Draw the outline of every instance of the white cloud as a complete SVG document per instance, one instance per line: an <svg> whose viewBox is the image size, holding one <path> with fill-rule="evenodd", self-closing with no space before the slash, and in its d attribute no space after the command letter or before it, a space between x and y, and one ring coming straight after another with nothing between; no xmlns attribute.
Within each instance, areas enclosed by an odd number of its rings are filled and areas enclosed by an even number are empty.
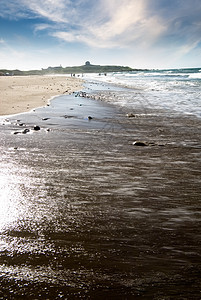
<svg viewBox="0 0 201 300"><path fill-rule="evenodd" d="M164 31L164 27L159 17L147 15L146 6L147 0L141 0L140 2L137 0L109 0L111 1L104 0L97 2L96 8L92 6L90 13L86 14L78 9L71 19L71 27L66 29L65 31L58 28L58 30L51 33L54 36L68 42L82 42L90 46L103 48L112 47L126 47L136 43L146 44L147 45L151 43ZM66 19L69 19L67 15Z"/></svg>
<svg viewBox="0 0 201 300"><path fill-rule="evenodd" d="M69 42L81 42L83 41L81 36L68 32L61 32L63 31L59 32L52 33L52 36L56 37L64 41Z"/></svg>
<svg viewBox="0 0 201 300"><path fill-rule="evenodd" d="M91 47L100 48L110 48L114 47L118 48L145 49L158 46L160 48L170 47L172 51L177 52L183 55L191 51L197 46L200 40L201 23L200 22L200 11L201 7L200 0L183 0L181 5L181 0L169 0L167 5L164 6L164 2L156 0L91 0L29 0L3 0L1 4L0 16L4 17L17 18L25 17L30 18L43 18L43 23L35 24L35 33L42 30L46 30L48 34L65 42L72 43L76 42L83 43Z"/></svg>
<svg viewBox="0 0 201 300"><path fill-rule="evenodd" d="M159 18L155 16L148 16L146 9L148 0L97 0L94 4L94 0L81 0L77 1L71 0L18 0L18 4L13 0L5 2L1 10L6 14L10 13L10 17L20 17L24 15L35 17L39 17L47 20L47 24L36 24L35 31L44 30L50 30L50 34L54 36L69 42L79 41L95 47L120 47L129 45L137 41L143 43L145 38L150 43L154 39L158 37L164 29ZM53 27L48 24L51 21L54 25Z"/></svg>
<svg viewBox="0 0 201 300"><path fill-rule="evenodd" d="M39 31L48 30L53 28L55 27L48 24L42 23L44 24L38 24L34 26L34 33L37 33Z"/></svg>
<svg viewBox="0 0 201 300"><path fill-rule="evenodd" d="M5 44L5 40L1 38L0 39L0 44Z"/></svg>
<svg viewBox="0 0 201 300"><path fill-rule="evenodd" d="M164 31L164 27L160 21L160 19L156 17L149 17L146 12L145 1L133 1L125 0L122 2L119 1L119 6L113 6L113 12L109 20L100 26L91 26L90 31L99 46L103 45L106 47L111 45L116 46L124 47L132 45L136 43L141 44L149 44L159 36Z"/></svg>
<svg viewBox="0 0 201 300"><path fill-rule="evenodd" d="M39 16L45 18L53 22L64 22L68 21L66 10L70 4L70 1L66 0L67 1L59 0L45 0L41 1L37 0L27 1L28 0L23 0L24 3L30 11Z"/></svg>
<svg viewBox="0 0 201 300"><path fill-rule="evenodd" d="M144 18L144 1L138 2L140 1L131 0L115 1L113 0L109 2L109 6L110 7L107 7L108 3L104 0L105 4L105 11L109 10L110 16L109 20L102 25L99 29L96 26L95 31L97 35L98 33L98 37L102 38L109 38L122 33L126 31L129 27L138 22L140 22L140 20Z"/></svg>

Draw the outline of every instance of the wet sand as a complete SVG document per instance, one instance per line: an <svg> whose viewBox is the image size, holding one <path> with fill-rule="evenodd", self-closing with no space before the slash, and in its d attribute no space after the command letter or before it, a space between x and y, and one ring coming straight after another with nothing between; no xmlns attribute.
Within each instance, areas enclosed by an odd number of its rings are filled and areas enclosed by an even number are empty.
<svg viewBox="0 0 201 300"><path fill-rule="evenodd" d="M138 117L129 118L125 115L130 112L99 101L72 96L64 97L65 107L62 111L56 107L63 106L55 100L49 108L37 110L30 116L23 115L18 117L25 128L32 129L31 133L14 135L13 132L22 130L14 117L0 126L1 176L4 180L1 186L1 198L4 194L2 217L5 213L10 218L1 218L0 229L1 248L0 257L1 285L0 296L24 299L28 298L40 299L200 299L201 281L201 207L200 203L201 189L201 121L193 117L170 115L161 111L138 111ZM147 146L134 146L133 141L144 141ZM32 130L36 121L42 130L36 132ZM89 114L93 117L90 121L86 118Z"/></svg>
<svg viewBox="0 0 201 300"><path fill-rule="evenodd" d="M81 89L82 84L82 80L76 78L72 78L64 76L0 76L0 115L6 115L19 113L28 111L37 107L45 105L51 97L58 95L65 94L69 94L73 92Z"/></svg>

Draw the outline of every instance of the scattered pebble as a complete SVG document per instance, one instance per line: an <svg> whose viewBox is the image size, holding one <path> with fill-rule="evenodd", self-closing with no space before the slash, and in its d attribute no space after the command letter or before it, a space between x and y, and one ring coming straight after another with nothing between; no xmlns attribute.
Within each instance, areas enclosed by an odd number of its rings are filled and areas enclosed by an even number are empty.
<svg viewBox="0 0 201 300"><path fill-rule="evenodd" d="M166 145L160 143L159 144L154 142L150 142L138 141L134 141L133 144L135 146L143 146L141 147L146 146L160 146L161 147Z"/></svg>
<svg viewBox="0 0 201 300"><path fill-rule="evenodd" d="M133 144L135 146L147 146L149 145L145 142L141 141L134 141Z"/></svg>
<svg viewBox="0 0 201 300"><path fill-rule="evenodd" d="M125 115L129 118L134 118L136 116L132 113L129 113Z"/></svg>
<svg viewBox="0 0 201 300"><path fill-rule="evenodd" d="M34 129L35 131L39 131L40 130L40 126L36 125L35 124Z"/></svg>
<svg viewBox="0 0 201 300"><path fill-rule="evenodd" d="M30 130L30 129L27 128L23 130L22 133L25 134L31 131Z"/></svg>

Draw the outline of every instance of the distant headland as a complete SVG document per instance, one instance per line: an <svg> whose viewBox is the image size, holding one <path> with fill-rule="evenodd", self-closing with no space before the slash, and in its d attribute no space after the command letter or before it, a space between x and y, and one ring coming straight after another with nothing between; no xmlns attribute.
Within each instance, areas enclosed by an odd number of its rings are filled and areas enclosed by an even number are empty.
<svg viewBox="0 0 201 300"><path fill-rule="evenodd" d="M45 69L37 70L22 71L20 70L12 70L0 69L0 76L10 76L19 75L17 76L24 75L38 75L59 74L67 74L98 73L121 72L138 71L141 71L138 69L133 69L127 66L106 65L95 65L91 64L88 60L84 65L78 66L66 67L62 67L61 65L57 67L49 67Z"/></svg>

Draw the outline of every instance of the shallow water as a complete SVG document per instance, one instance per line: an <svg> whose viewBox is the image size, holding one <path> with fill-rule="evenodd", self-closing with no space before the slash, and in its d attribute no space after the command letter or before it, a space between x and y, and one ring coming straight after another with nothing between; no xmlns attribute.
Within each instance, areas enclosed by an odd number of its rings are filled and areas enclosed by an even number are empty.
<svg viewBox="0 0 201 300"><path fill-rule="evenodd" d="M87 74L85 78L91 78L92 80L103 81L107 84L109 82L113 84L129 87L131 89L125 93L125 91L116 97L115 102L122 106L126 106L133 110L140 104L144 107L148 107L151 109L164 109L171 114L174 112L178 114L189 115L195 116L201 119L201 95L200 91L201 85L201 69L196 68L194 69L148 70L140 71L112 73L108 73L107 76L96 74Z"/></svg>
<svg viewBox="0 0 201 300"><path fill-rule="evenodd" d="M200 225L201 218L200 203L201 188L200 179L201 150L200 137L200 122L194 119L170 117L158 112L158 118L152 113L136 118L125 118L125 112L103 102L70 95L55 99L48 107L38 109L34 112L11 117L0 124L0 164L1 170L0 179L0 263L1 279L0 298L6 299L105 299L200 299L201 286L200 281L201 270ZM134 147L132 143L139 138L154 143L146 147ZM27 134L13 134L25 129L31 129ZM38 131L32 130L35 123L42 128ZM88 115L94 118L88 121Z"/></svg>

